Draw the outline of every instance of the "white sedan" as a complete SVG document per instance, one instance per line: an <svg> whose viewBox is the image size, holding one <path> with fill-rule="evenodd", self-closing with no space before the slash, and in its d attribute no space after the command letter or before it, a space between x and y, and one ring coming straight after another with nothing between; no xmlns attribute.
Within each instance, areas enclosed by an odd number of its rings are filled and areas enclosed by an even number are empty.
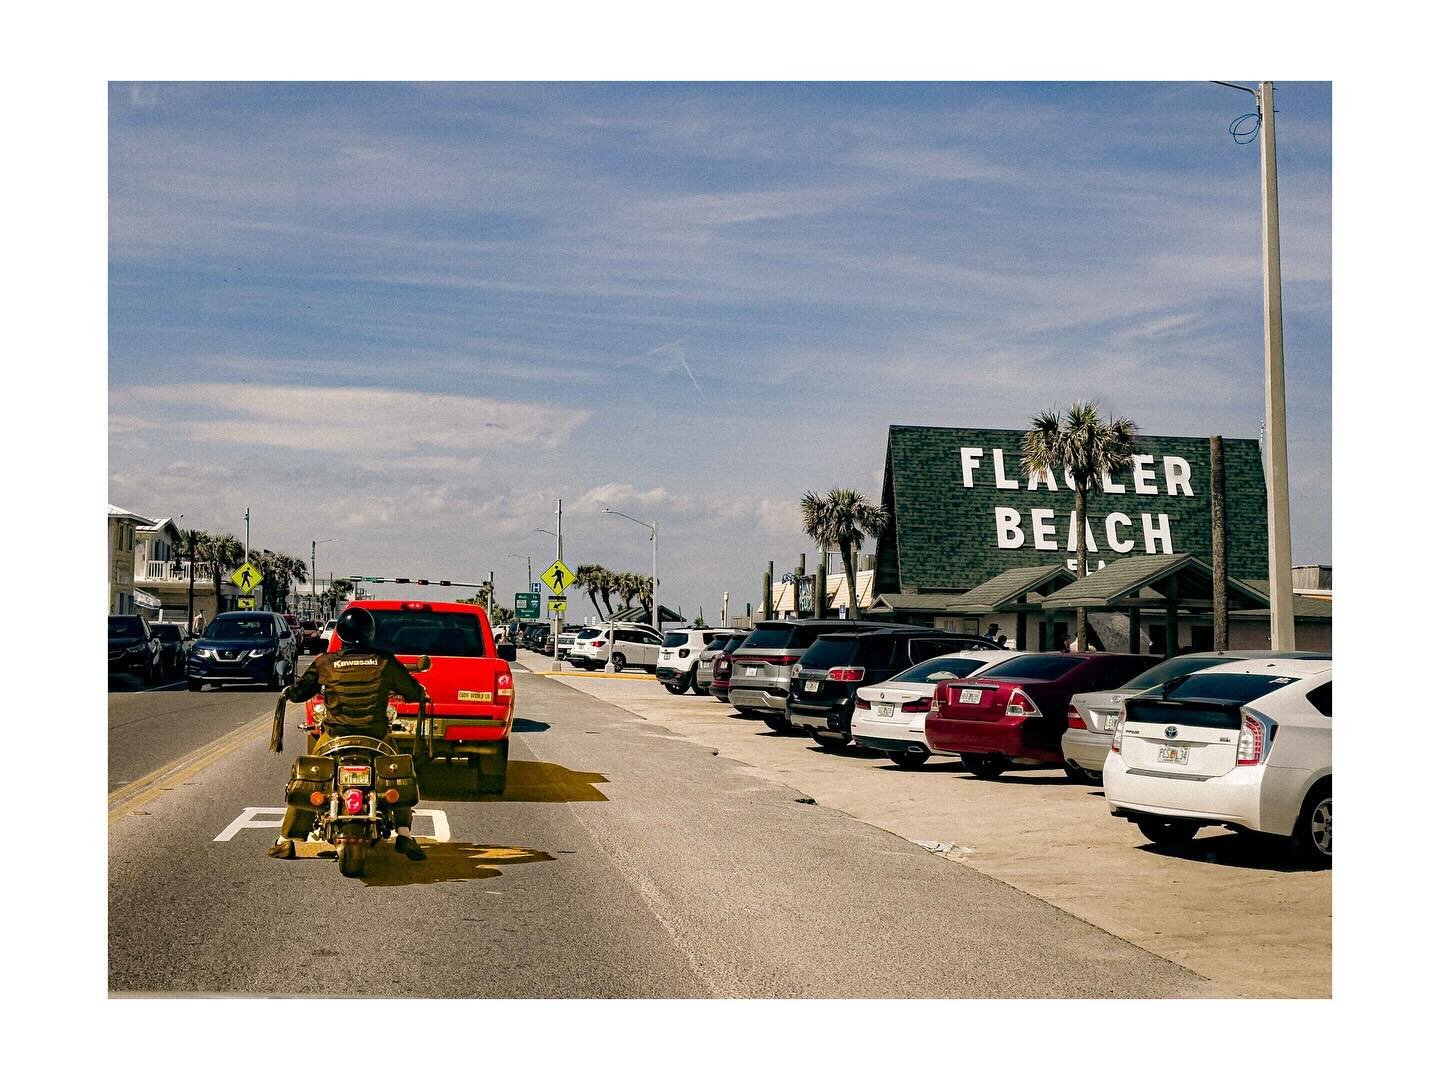
<svg viewBox="0 0 1440 1080"><path fill-rule="evenodd" d="M912 768L923 764L933 753L925 738L925 718L933 698L936 684L945 680L971 676L1002 660L1014 658L1018 652L1004 649L981 649L947 654L919 663L884 682L858 689L851 728L857 745L884 751L891 761L902 768Z"/></svg>
<svg viewBox="0 0 1440 1080"><path fill-rule="evenodd" d="M1298 852L1309 860L1329 863L1332 845L1331 660L1255 659L1210 667L1136 696L1126 701L1103 772L1105 798L1112 814L1132 820L1157 847L1176 847L1189 842L1205 825L1291 837Z"/></svg>

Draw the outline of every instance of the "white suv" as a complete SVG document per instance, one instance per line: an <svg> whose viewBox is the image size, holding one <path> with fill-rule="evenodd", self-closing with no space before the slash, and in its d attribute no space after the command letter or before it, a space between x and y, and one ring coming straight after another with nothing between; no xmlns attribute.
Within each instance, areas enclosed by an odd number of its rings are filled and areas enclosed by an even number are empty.
<svg viewBox="0 0 1440 1080"><path fill-rule="evenodd" d="M655 671L657 678L672 694L681 695L694 687L697 694L709 693L696 687L696 676L701 653L717 639L723 644L734 632L731 628L682 629L667 631L664 636Z"/></svg>
<svg viewBox="0 0 1440 1080"><path fill-rule="evenodd" d="M1331 723L1332 660L1256 659L1218 665L1172 680L1125 701L1103 773L1105 799L1113 815L1129 819L1159 848L1183 846L1205 825L1291 837L1298 852L1309 860L1328 863L1331 857L1332 786Z"/></svg>
<svg viewBox="0 0 1440 1080"><path fill-rule="evenodd" d="M614 623L582 628L578 631L567 658L571 665L589 670L595 670L608 664L617 672L628 666L637 666L653 672L657 666L663 638L648 625L635 623Z"/></svg>

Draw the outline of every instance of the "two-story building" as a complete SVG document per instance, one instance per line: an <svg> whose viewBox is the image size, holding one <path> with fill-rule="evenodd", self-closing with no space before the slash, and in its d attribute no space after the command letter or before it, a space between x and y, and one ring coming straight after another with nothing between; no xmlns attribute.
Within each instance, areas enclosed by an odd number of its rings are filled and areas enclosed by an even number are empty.
<svg viewBox="0 0 1440 1080"><path fill-rule="evenodd" d="M136 537L137 528L153 524L149 519L111 504L107 511L108 610L108 614L131 614L137 611L134 580Z"/></svg>
<svg viewBox="0 0 1440 1080"><path fill-rule="evenodd" d="M194 564L184 556L180 530L172 519L163 517L136 528L133 558L133 578L136 588L137 602L152 621L189 623L197 613L208 623L220 612L233 609L238 592L226 574L222 576L218 592L209 566L203 562Z"/></svg>

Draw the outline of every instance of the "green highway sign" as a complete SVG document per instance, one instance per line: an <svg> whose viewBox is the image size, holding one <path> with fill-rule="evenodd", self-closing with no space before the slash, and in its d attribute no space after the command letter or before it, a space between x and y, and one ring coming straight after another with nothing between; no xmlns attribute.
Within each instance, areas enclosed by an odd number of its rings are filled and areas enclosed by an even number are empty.
<svg viewBox="0 0 1440 1080"><path fill-rule="evenodd" d="M539 592L515 593L515 616L519 619L538 619L540 615L540 602L541 598Z"/></svg>

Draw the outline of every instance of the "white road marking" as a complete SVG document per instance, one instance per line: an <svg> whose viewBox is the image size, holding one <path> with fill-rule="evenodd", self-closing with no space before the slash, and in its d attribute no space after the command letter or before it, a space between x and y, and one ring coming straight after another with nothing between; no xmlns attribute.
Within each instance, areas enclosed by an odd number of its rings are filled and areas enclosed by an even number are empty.
<svg viewBox="0 0 1440 1080"><path fill-rule="evenodd" d="M228 842L241 831L247 829L261 829L278 830L285 813L285 807L245 807L240 814L215 837L213 842ZM440 843L449 842L452 837L446 812L418 807L413 811L416 826L415 835L432 839ZM422 818L430 821L431 831L426 833L418 829Z"/></svg>
<svg viewBox="0 0 1440 1080"><path fill-rule="evenodd" d="M139 691L136 693L148 693L166 690L185 685L186 681L182 679L171 683Z"/></svg>

